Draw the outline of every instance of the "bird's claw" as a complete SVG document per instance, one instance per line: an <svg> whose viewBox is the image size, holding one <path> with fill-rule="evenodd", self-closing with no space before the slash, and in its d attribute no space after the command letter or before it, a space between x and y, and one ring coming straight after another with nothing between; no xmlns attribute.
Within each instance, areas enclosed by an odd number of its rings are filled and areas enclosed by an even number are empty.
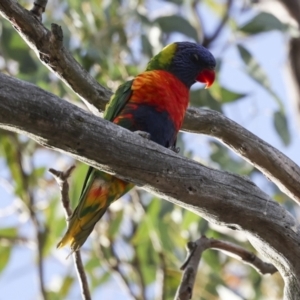
<svg viewBox="0 0 300 300"><path fill-rule="evenodd" d="M133 132L148 140L152 139L151 138L151 135L147 132L138 130Z"/></svg>
<svg viewBox="0 0 300 300"><path fill-rule="evenodd" d="M175 146L174 144L173 146L172 146L168 148L176 153L179 153L180 152L180 148Z"/></svg>

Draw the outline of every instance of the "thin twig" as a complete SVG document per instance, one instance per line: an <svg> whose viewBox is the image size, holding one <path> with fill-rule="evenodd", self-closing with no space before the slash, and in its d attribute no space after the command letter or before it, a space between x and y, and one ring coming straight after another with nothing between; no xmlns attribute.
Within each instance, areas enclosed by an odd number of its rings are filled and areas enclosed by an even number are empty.
<svg viewBox="0 0 300 300"><path fill-rule="evenodd" d="M187 257L180 269L184 271L181 281L174 299L177 300L186 300L191 299L192 295L193 288L196 276L199 263L203 252L208 249L216 249L224 251L229 255L233 257L237 256L245 263L251 266L261 274L273 274L277 272L277 270L272 264L264 262L260 259L254 254L246 250L239 246L229 242L212 239L202 236L197 241L188 243L187 248L188 252Z"/></svg>
<svg viewBox="0 0 300 300"><path fill-rule="evenodd" d="M159 258L159 263L156 274L156 281L157 285L155 297L155 300L162 300L166 299L166 279L167 267L166 262L165 255L163 252L159 252L158 254Z"/></svg>
<svg viewBox="0 0 300 300"><path fill-rule="evenodd" d="M11 140L17 149L16 154L15 160L17 161L21 179L22 181L22 185L24 193L22 195L23 199L26 204L29 211L30 218L32 222L34 227L37 252L37 258L38 278L40 291L42 299L46 300L48 299L47 294L45 287L44 273L43 256L43 247L45 230L43 229L41 224L37 216L35 208L35 200L31 189L29 185L29 181L30 179L28 174L24 170L23 165L23 161L22 152L20 148L20 144L18 140L16 135L11 135Z"/></svg>
<svg viewBox="0 0 300 300"><path fill-rule="evenodd" d="M20 245L24 245L29 246L35 245L35 242L32 240L26 237L18 236L12 237L10 236L0 235L0 244L4 246Z"/></svg>
<svg viewBox="0 0 300 300"><path fill-rule="evenodd" d="M205 237L200 237L197 241L188 243L188 248L189 256L184 265L180 268L184 270L180 284L178 288L174 300L188 300L192 298L192 294L198 268L203 251L209 247L209 240Z"/></svg>
<svg viewBox="0 0 300 300"><path fill-rule="evenodd" d="M67 219L71 216L72 212L70 207L69 192L69 185L67 180L70 176L75 167L76 166L71 166L67 171L63 172L52 169L52 168L48 171L53 175L59 186L61 191L61 196L62 204L64 208ZM81 287L82 297L85 300L91 300L91 297L87 279L82 261L81 255L79 250L72 253L79 281Z"/></svg>
<svg viewBox="0 0 300 300"><path fill-rule="evenodd" d="M137 246L133 245L134 255L133 261L132 262L132 266L136 272L137 277L138 277L140 289L141 299L146 299L146 285L143 274L141 268L141 263L137 253Z"/></svg>
<svg viewBox="0 0 300 300"><path fill-rule="evenodd" d="M114 275L116 280L118 281L121 286L128 295L131 298L135 300L140 300L140 298L136 296L134 292L131 287L130 283L126 276L123 273L119 267L120 263L119 257L114 254L114 258L117 259L115 263L110 260L105 256L101 245L98 246L100 247L96 247L96 254L99 259L104 266L110 271L110 273Z"/></svg>
<svg viewBox="0 0 300 300"><path fill-rule="evenodd" d="M39 21L42 21L42 15L45 10L48 0L35 0L33 6L33 7L30 11L37 17Z"/></svg>
<svg viewBox="0 0 300 300"><path fill-rule="evenodd" d="M232 243L225 241L221 241L213 239L210 239L210 248L213 249L217 249L225 251L230 256L236 257L237 256L245 263L249 265L254 268L257 272L263 275L266 274L273 274L277 272L278 271L272 264L264 262L253 253L248 251L241 247Z"/></svg>
<svg viewBox="0 0 300 300"><path fill-rule="evenodd" d="M204 47L209 47L209 46L219 35L229 18L231 6L232 6L233 0L227 0L226 9L225 13L223 17L213 34L209 37L205 36L202 44L203 44Z"/></svg>

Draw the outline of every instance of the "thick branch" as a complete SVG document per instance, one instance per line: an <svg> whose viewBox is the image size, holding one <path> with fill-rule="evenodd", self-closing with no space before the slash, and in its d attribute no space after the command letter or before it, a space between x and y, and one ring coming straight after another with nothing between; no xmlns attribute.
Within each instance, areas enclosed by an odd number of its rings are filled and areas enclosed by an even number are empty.
<svg viewBox="0 0 300 300"><path fill-rule="evenodd" d="M208 168L175 153L107 121L92 115L85 111L31 84L0 74L0 128L24 134L46 147L67 153L77 159L104 171L114 174L121 178L132 182L160 196L165 199L192 211L197 214L214 223L243 231L258 250L268 258L280 272L286 283L286 299L300 299L300 245L299 229L295 219L283 208L255 186L249 179L225 172ZM256 144L254 148L261 147Z"/></svg>
<svg viewBox="0 0 300 300"><path fill-rule="evenodd" d="M72 56L62 45L62 33L61 29L58 25L52 24L52 33L46 28L28 11L23 8L16 2L8 0L1 0L0 5L0 12L2 16L8 19L46 66L55 73L82 98L89 108L95 114L99 114L98 108L102 112L111 94L111 92L97 83L75 60ZM262 173L279 186L280 189L293 199L300 202L300 187L299 183L300 173L300 168L293 162L279 151L257 137L234 122L217 112L206 110L193 109L189 108L182 129L190 132L207 134L218 138L244 158L259 169ZM231 2L228 2L229 7Z"/></svg>
<svg viewBox="0 0 300 300"><path fill-rule="evenodd" d="M195 133L201 133L213 136L217 138L258 169L270 180L274 182L280 189L290 197L299 203L300 201L300 186L299 182L300 174L300 170L299 166L281 152L238 124L216 111L194 108L190 108L185 116L184 127L187 131Z"/></svg>

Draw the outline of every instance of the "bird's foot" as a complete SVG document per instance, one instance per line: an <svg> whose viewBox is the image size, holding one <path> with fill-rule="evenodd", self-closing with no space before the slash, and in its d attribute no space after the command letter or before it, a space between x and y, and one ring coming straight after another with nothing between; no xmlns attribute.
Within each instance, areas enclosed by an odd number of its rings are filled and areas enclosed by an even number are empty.
<svg viewBox="0 0 300 300"><path fill-rule="evenodd" d="M172 146L168 148L176 153L179 153L180 152L180 148L175 146L174 144L173 146Z"/></svg>
<svg viewBox="0 0 300 300"><path fill-rule="evenodd" d="M148 140L152 139L151 138L151 135L147 132L138 130L133 132Z"/></svg>

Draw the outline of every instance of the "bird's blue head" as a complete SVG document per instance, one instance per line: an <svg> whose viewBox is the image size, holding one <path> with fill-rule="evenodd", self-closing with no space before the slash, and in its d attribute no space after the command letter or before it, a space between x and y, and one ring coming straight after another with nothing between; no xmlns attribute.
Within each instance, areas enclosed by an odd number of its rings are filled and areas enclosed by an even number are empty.
<svg viewBox="0 0 300 300"><path fill-rule="evenodd" d="M196 82L201 82L206 84L206 88L210 87L213 83L215 78L215 74L214 70L216 65L215 57L204 47L198 44L190 42L176 42L165 47L162 51L152 58L147 67L147 71L154 70L166 70L174 75L189 88Z"/></svg>

